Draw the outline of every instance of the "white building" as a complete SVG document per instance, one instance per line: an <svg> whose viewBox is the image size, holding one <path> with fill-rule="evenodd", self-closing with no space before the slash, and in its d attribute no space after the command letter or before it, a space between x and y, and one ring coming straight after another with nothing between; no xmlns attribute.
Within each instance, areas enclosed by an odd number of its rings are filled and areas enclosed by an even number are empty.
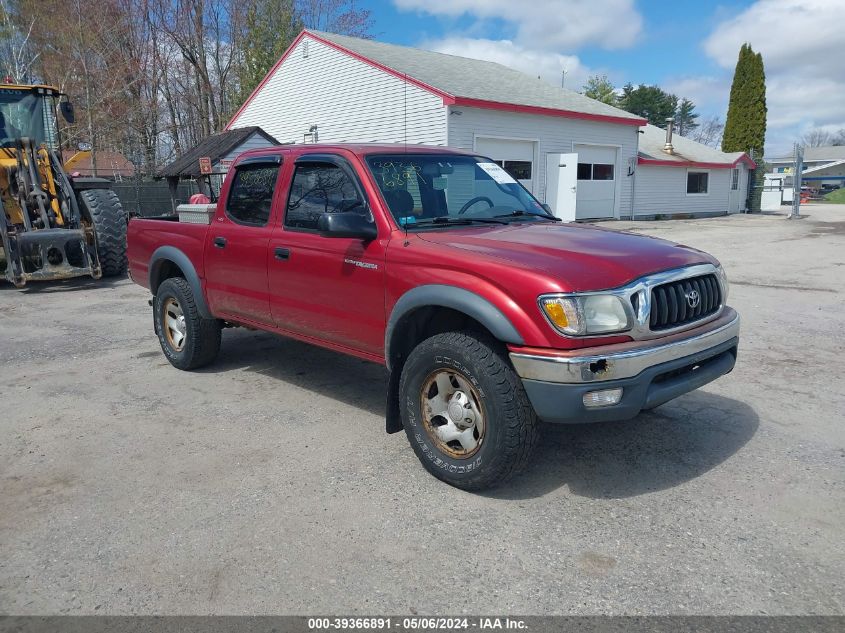
<svg viewBox="0 0 845 633"><path fill-rule="evenodd" d="M639 155L643 135L639 133L645 119L494 63L315 31L303 31L230 121L226 129L258 125L281 142L377 142L438 145L473 151L494 159L564 219L618 218L677 213L723 213L743 207L728 203L731 168L723 157L703 168L713 171L705 193L692 197L686 195L686 167L694 167L694 159L677 167L675 157L667 156L670 166L654 164L656 157ZM654 207L662 197L661 188L687 205L674 203ZM652 174L642 183L638 173L645 160ZM675 173L685 182L676 193Z"/></svg>
<svg viewBox="0 0 845 633"><path fill-rule="evenodd" d="M642 130L639 145L638 166L634 181L634 214L648 217L684 214L700 216L742 212L747 209L749 173L756 165L744 152L726 153L677 135L647 124Z"/></svg>
<svg viewBox="0 0 845 633"><path fill-rule="evenodd" d="M813 188L832 187L845 185L845 146L825 146L821 147L804 148L803 159L802 184ZM772 173L779 174L791 174L794 167L794 157L790 155L766 160L772 165ZM793 186L790 178L787 186Z"/></svg>

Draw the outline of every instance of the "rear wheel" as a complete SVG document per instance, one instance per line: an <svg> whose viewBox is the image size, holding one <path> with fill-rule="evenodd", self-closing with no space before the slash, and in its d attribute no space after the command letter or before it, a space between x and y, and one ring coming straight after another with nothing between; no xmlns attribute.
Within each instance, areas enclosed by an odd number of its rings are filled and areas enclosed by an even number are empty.
<svg viewBox="0 0 845 633"><path fill-rule="evenodd" d="M115 276L124 274L127 268L126 241L127 224L126 217L119 199L111 189L90 189L77 192L83 221L93 226L96 237L97 251L102 270L103 276Z"/></svg>
<svg viewBox="0 0 845 633"><path fill-rule="evenodd" d="M192 289L184 278L170 278L161 283L156 294L154 302L154 326L164 354L173 366L183 370L192 370L209 364L214 361L219 351L221 342L221 326L219 320L202 318L197 308Z"/></svg>
<svg viewBox="0 0 845 633"><path fill-rule="evenodd" d="M538 422L519 378L514 372L499 343L488 336L473 332L449 332L434 336L420 343L411 353L402 371L400 393L403 425L411 445L425 468L436 477L459 488L477 490L494 486L507 480L527 463L538 436Z"/></svg>

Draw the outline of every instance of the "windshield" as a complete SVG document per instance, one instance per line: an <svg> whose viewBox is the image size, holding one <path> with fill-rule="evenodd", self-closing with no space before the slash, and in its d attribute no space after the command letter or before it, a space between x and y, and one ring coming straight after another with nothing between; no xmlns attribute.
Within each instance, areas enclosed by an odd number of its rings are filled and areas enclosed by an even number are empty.
<svg viewBox="0 0 845 633"><path fill-rule="evenodd" d="M397 223L409 229L415 226L448 226L450 222L463 223L496 219L514 221L521 220L554 219L529 192L497 164L486 158L445 153L441 154L420 154L372 155L367 158L368 165Z"/></svg>
<svg viewBox="0 0 845 633"><path fill-rule="evenodd" d="M35 94L31 92L4 88L0 92L0 147L14 147L16 139L23 137L31 137L37 146L45 142L51 149L55 149L57 134L55 128L55 119L51 111L53 96ZM45 103L51 105L45 112Z"/></svg>

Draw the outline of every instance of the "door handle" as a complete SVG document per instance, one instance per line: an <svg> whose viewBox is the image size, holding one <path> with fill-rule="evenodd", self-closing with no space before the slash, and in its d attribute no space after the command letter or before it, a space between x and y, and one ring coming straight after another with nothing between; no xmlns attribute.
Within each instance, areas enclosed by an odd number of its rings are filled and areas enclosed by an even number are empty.
<svg viewBox="0 0 845 633"><path fill-rule="evenodd" d="M288 248L280 247L275 247L274 252L274 257L278 260L284 261L290 259L290 251Z"/></svg>
<svg viewBox="0 0 845 633"><path fill-rule="evenodd" d="M218 236L214 238L213 242L215 246L219 248L223 248L226 246L227 242L226 238Z"/></svg>

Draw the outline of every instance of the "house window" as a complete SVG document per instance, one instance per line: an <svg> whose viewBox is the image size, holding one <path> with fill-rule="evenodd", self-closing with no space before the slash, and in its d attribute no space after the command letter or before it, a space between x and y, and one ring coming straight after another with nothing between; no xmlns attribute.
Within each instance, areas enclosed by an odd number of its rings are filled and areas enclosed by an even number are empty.
<svg viewBox="0 0 845 633"><path fill-rule="evenodd" d="M516 180L531 180L532 176L532 161L502 160L494 160L493 162L497 164Z"/></svg>
<svg viewBox="0 0 845 633"><path fill-rule="evenodd" d="M279 168L279 164L256 163L243 165L237 168L235 174L226 205L226 213L234 221L240 224L263 226L267 224L270 215L273 196Z"/></svg>
<svg viewBox="0 0 845 633"><path fill-rule="evenodd" d="M709 178L709 172L700 172L690 171L687 175L687 195L703 195L708 194Z"/></svg>
<svg viewBox="0 0 845 633"><path fill-rule="evenodd" d="M612 181L614 178L614 164L592 163L578 163L577 174L577 180Z"/></svg>
<svg viewBox="0 0 845 633"><path fill-rule="evenodd" d="M739 169L735 167L732 171L731 186L731 190L737 191L739 187Z"/></svg>

